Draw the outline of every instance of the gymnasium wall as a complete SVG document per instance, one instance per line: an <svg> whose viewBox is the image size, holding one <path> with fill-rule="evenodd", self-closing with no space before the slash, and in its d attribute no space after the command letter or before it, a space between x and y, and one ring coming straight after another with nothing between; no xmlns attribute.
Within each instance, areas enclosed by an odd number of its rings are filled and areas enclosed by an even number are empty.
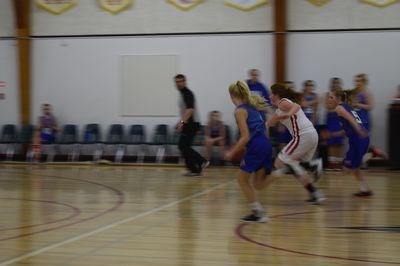
<svg viewBox="0 0 400 266"><path fill-rule="evenodd" d="M10 37L15 36L15 30L14 25L15 20L14 11L12 3L12 0L4 0L0 1L0 38L3 37Z"/></svg>
<svg viewBox="0 0 400 266"><path fill-rule="evenodd" d="M194 91L199 109L202 122L206 122L208 112L212 110L220 110L223 114L223 118L228 124L234 125L233 106L230 100L227 88L231 81L247 78L247 71L251 68L259 68L262 72L262 80L269 83L273 78L273 63L272 34L225 35L211 35L155 37L97 38L78 38L38 39L33 41L33 79L32 94L33 108L32 119L39 115L41 102L53 103L55 115L59 118L60 123L75 123L81 125L93 122L99 122L104 128L111 123L120 123L128 125L136 123L145 124L150 131L155 124L164 123L172 125L178 121L179 117L130 117L120 116L121 70L120 60L121 55L177 55L177 70L187 75L188 87ZM172 75L165 87L171 90L171 94L177 94L176 99L169 103L159 102L148 103L156 105L178 105L178 94L175 87ZM157 79L157 72L154 72L152 78ZM155 92L161 88L154 88Z"/></svg>
<svg viewBox="0 0 400 266"><path fill-rule="evenodd" d="M268 33L272 28L272 0L268 5L248 13L223 6L217 7L222 9L215 13L215 1L207 1L190 11L184 12L160 0L155 8L149 8L149 1L136 0L131 8L116 15L101 10L96 1L80 1L78 6L60 15L53 15L33 5L33 36L46 36L32 40L33 75L32 82L32 122L39 115L41 102L51 102L54 106L54 111L61 124L74 123L81 125L91 122L99 122L104 128L111 123L131 124L136 123L146 124L149 132L156 123L174 124L178 118L152 117L123 117L119 115L120 71L119 59L121 55L159 55L170 54L177 55L179 72L187 74L189 86L196 94L202 122L205 123L209 111L216 109L221 110L225 121L234 127L233 108L227 93L227 85L233 80L246 78L248 68L260 68L262 81L269 85L274 81L273 35ZM400 68L400 54L396 49L400 42L399 19L400 3L384 8L379 8L364 4L357 0L333 0L324 6L317 7L304 0L288 0L288 26L290 30L346 29L370 29L369 31L305 32L292 32L288 34L288 66L287 79L295 81L298 88L305 79L315 79L317 84L317 92L325 92L329 78L336 76L343 78L346 88L351 87L354 74L363 72L369 74L371 91L376 101L376 107L373 112L373 142L385 148L387 106L399 83L397 73ZM14 41L2 38L14 35L11 0L0 1L0 80L7 80L6 99L0 101L0 124L19 122L16 68L16 53ZM68 37L59 37L65 35L90 35L96 34L139 34L139 36ZM195 34L204 31L217 32L236 31L231 34ZM142 34L171 32L171 28L176 34L140 36ZM391 30L375 31L371 28L394 28ZM156 12L157 16L146 16L147 11ZM164 13L170 20L159 19ZM238 33L238 31L248 31L254 33ZM181 23L176 18L183 19Z"/></svg>
<svg viewBox="0 0 400 266"><path fill-rule="evenodd" d="M0 125L11 123L12 124L19 124L19 102L18 100L19 92L17 80L17 55L16 44L15 40L0 40Z"/></svg>
<svg viewBox="0 0 400 266"><path fill-rule="evenodd" d="M400 21L399 17L400 11L400 3L395 3L386 7L378 7L365 3L361 0L331 0L326 4L320 7L311 4L305 0L287 0L288 14L288 30L318 30L357 29L400 28ZM380 3L391 2L386 0L382 1L378 0L373 0Z"/></svg>
<svg viewBox="0 0 400 266"><path fill-rule="evenodd" d="M145 34L210 32L269 31L273 30L272 21L272 14L273 8L272 4L265 5L250 12L245 12L225 5L223 1L218 0L204 1L199 5L187 11L183 11L164 0L134 0L131 7L115 15L105 11L101 8L97 1L93 0L81 0L78 5L59 16L56 16L34 5L32 8L33 14L33 35L88 35L111 34Z"/></svg>

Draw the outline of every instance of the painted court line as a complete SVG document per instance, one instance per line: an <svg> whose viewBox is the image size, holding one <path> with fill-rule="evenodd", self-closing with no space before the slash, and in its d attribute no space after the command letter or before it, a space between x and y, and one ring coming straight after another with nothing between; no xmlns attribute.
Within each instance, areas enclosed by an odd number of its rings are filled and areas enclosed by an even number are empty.
<svg viewBox="0 0 400 266"><path fill-rule="evenodd" d="M96 234L107 230L119 225L130 222L135 220L157 212L168 208L181 203L203 195L211 192L229 184L235 180L230 181L226 182L196 193L186 197L169 203L150 210L127 218L99 228L85 233L75 237L41 248L27 253L13 258L0 263L1 266L9 265L25 259L31 257L38 255L42 253L53 249L82 239Z"/></svg>

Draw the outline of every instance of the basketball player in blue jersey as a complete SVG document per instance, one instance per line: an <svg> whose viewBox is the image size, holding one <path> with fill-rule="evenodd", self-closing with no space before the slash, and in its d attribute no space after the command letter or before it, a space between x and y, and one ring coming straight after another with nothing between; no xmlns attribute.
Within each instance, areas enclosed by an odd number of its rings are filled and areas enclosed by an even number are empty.
<svg viewBox="0 0 400 266"><path fill-rule="evenodd" d="M318 99L318 95L314 92L314 88L315 86L313 81L311 80L306 80L303 84L303 97L301 102L301 106L307 118L315 125L317 124L317 113L319 100Z"/></svg>
<svg viewBox="0 0 400 266"><path fill-rule="evenodd" d="M326 110L326 128L320 132L320 136L325 140L328 148L327 166L326 170L331 170L342 171L343 149L345 134L340 124L340 120L337 114L334 110L336 106L331 106L328 102L329 91L342 90L342 81L339 77L335 77L330 79L330 83L329 90L324 97L325 106Z"/></svg>
<svg viewBox="0 0 400 266"><path fill-rule="evenodd" d="M361 115L351 107L351 102L354 96L354 91L345 91L337 90L333 92L329 92L328 97L328 103L333 106L340 119L340 122L345 133L348 138L349 145L347 153L343 163L345 170L351 172L360 183L360 191L354 194L354 196L361 197L368 197L373 195L373 194L360 170L360 165L361 167L363 157L368 150L369 144L369 138L367 128L367 122L363 116Z"/></svg>
<svg viewBox="0 0 400 266"><path fill-rule="evenodd" d="M360 118L366 123L366 129L371 132L372 126L369 112L374 108L373 98L371 94L367 88L368 80L368 76L365 74L356 74L354 81L355 87L354 91L355 95L354 107L355 111L359 114ZM379 148L373 145L370 145L368 152L363 160L365 163L370 159L375 156L382 157L380 158L386 159L387 157L385 153Z"/></svg>
<svg viewBox="0 0 400 266"><path fill-rule="evenodd" d="M232 102L236 106L235 113L236 120L240 133L240 137L237 142L230 150L225 153L225 159L229 160L239 151L245 148L246 152L240 164L240 170L237 179L243 193L250 204L251 214L242 218L242 222L266 222L268 218L261 204L257 199L254 188L258 190L266 188L273 180L270 176L266 176L271 172L272 162L272 146L266 134L265 122L263 116L267 107L264 98L251 93L246 83L242 81L237 81L229 86L229 91ZM253 185L250 184L250 176L254 173Z"/></svg>

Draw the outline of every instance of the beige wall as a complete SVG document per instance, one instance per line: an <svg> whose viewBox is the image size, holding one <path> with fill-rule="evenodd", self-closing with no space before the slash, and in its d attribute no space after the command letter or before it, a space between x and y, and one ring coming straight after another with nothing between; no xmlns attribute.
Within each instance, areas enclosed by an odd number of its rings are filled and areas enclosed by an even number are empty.
<svg viewBox="0 0 400 266"><path fill-rule="evenodd" d="M288 0L288 28L291 30L304 30L327 29L343 29L388 28L400 28L400 3L396 3L386 7L377 7L364 3L359 0L332 0L323 6L322 7L318 7L304 0Z"/></svg>
<svg viewBox="0 0 400 266"><path fill-rule="evenodd" d="M80 1L77 6L60 15L55 15L37 7L36 4L33 8L33 35L87 35L110 34L136 34L159 33L205 32L258 31L268 31L272 30L272 5L269 4L249 12L244 12L228 6L224 5L223 1L218 0L204 1L204 3L188 11L182 11L163 0L135 0L131 8L115 15L101 9L97 1L92 0L90 1Z"/></svg>
<svg viewBox="0 0 400 266"><path fill-rule="evenodd" d="M12 3L12 0L1 0L0 3L0 37L10 37L15 35L14 16L14 11Z"/></svg>

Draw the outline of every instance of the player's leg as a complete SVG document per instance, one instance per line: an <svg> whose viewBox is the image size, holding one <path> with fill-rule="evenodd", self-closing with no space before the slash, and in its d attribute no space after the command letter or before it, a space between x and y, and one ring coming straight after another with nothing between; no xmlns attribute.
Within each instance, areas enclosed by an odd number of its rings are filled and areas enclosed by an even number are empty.
<svg viewBox="0 0 400 266"><path fill-rule="evenodd" d="M277 175L269 174L266 173L264 168L261 168L261 169L254 173L253 185L256 190L262 190L266 188L275 181L278 177Z"/></svg>
<svg viewBox="0 0 400 266"><path fill-rule="evenodd" d="M251 174L242 170L239 170L239 173L237 177L238 183L242 191L250 206L251 212L251 214L242 218L241 220L245 222L266 222L267 220L264 209L261 204L257 199L255 192L250 182L250 176Z"/></svg>
<svg viewBox="0 0 400 266"><path fill-rule="evenodd" d="M301 166L299 161L297 160L292 159L289 155L282 153L278 154L278 159L288 167L293 173L293 174L296 178L310 194L310 198L306 201L314 204L318 204L325 200L325 198L321 192L316 188L311 179L308 175L306 170ZM276 172L274 170L273 174Z"/></svg>

